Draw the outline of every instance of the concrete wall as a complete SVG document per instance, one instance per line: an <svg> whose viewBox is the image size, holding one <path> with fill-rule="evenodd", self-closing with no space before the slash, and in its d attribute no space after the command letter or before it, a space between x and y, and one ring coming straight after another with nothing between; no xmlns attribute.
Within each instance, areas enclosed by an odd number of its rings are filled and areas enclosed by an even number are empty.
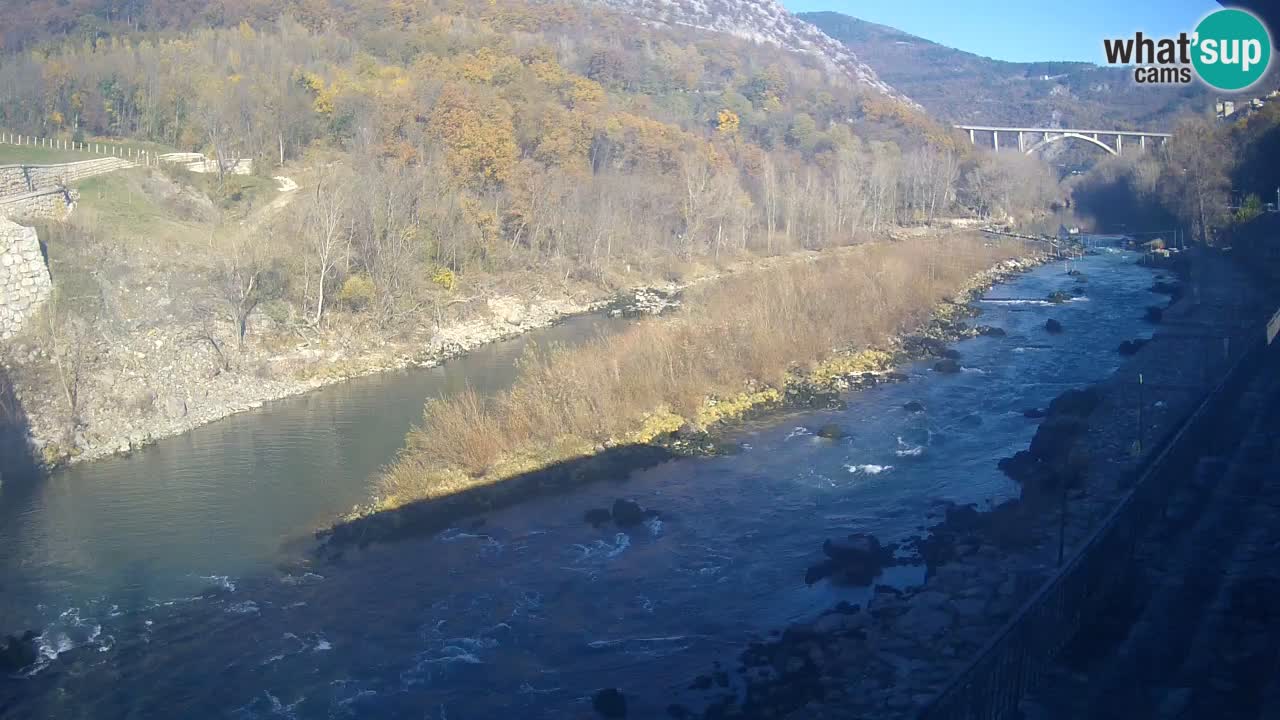
<svg viewBox="0 0 1280 720"><path fill-rule="evenodd" d="M0 198L0 219L7 218L18 220L65 220L74 207L78 195L75 191L60 187L55 187Z"/></svg>
<svg viewBox="0 0 1280 720"><path fill-rule="evenodd" d="M7 340L20 330L47 299L52 291L51 279L34 228L21 226L0 216L0 340Z"/></svg>

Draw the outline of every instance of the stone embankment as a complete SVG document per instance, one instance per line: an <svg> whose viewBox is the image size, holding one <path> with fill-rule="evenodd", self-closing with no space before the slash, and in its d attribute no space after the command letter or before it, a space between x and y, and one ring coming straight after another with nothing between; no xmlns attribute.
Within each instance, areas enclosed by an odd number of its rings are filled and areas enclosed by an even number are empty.
<svg viewBox="0 0 1280 720"><path fill-rule="evenodd" d="M1140 459L1134 440L1144 437L1148 448L1186 416L1214 376L1223 370L1228 359L1208 353L1187 352L1188 337L1215 336L1214 347L1221 348L1221 337L1242 337L1260 306L1245 275L1226 258L1214 255L1200 259L1193 291L1162 313L1166 327L1125 362L1113 377L1099 384L1088 403L1072 398L1059 404L1059 415L1072 414L1070 440L1083 464L1068 486L1066 523L1062 523L1058 502L1048 503L1034 491L985 513L971 507L941 507L943 519L926 538L913 539L927 572L924 584L903 590L878 585L865 607L842 604L812 622L795 624L771 640L754 644L742 654L738 678L717 685L737 688L733 693L695 680L687 704L671 706L673 717L694 716L687 706L704 706L703 717L906 718L915 716L1053 573L1057 567L1060 527L1068 554L1088 537L1124 494ZM1134 393L1139 373L1147 379L1141 395ZM1048 433L1041 443L1053 446Z"/></svg>
<svg viewBox="0 0 1280 720"><path fill-rule="evenodd" d="M0 216L0 340L8 340L19 331L50 295L52 287L50 275L46 265L35 229L19 225Z"/></svg>

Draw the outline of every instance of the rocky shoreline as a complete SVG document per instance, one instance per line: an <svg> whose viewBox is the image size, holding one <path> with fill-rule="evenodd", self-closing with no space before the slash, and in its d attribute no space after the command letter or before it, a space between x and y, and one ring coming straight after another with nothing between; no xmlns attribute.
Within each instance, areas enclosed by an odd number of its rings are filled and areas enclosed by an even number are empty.
<svg viewBox="0 0 1280 720"><path fill-rule="evenodd" d="M878 543L854 536L836 542L843 552L823 548L829 560L853 566L858 580L866 580L868 562L876 568L895 562L926 565L925 583L903 590L877 584L866 607L842 603L812 621L797 623L748 646L739 656L735 673L716 667L695 679L667 713L674 718L776 718L915 717L1053 573L1057 566L1060 529L1067 554L1084 541L1123 495L1143 456L1131 445L1136 409L1125 398L1122 387L1135 375L1200 380L1201 369L1191 354L1177 352L1177 330L1170 330L1128 352L1125 364L1110 378L1088 388L1067 390L1050 406L1029 450L1003 462L1007 473L1023 486L1022 496L983 513L972 506L939 505L940 521L923 537L910 538L914 559L888 561ZM1226 331L1240 327L1252 304L1231 285L1248 281L1224 258L1210 257L1201 306L1182 298L1170 283L1152 289L1172 296L1163 318L1192 319ZM1198 394L1150 388L1143 430L1153 440L1172 430L1195 405ZM1070 508L1064 523L1058 509L1064 497ZM843 550L862 548L856 558Z"/></svg>

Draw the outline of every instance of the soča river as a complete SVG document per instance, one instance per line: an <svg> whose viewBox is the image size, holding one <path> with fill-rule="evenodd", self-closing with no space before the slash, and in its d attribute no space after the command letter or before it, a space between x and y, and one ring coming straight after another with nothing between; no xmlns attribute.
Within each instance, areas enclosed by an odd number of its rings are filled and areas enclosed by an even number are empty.
<svg viewBox="0 0 1280 720"><path fill-rule="evenodd" d="M44 657L31 673L0 680L0 714L7 718L558 718L590 716L590 695L600 687L621 687L636 717L654 717L714 660L729 661L748 641L845 600L859 601L860 591L803 582L824 537L861 530L893 542L920 531L944 500L985 505L1013 496L1018 489L996 469L996 460L1026 446L1036 426L1022 411L1043 406L1064 389L1103 378L1119 366L1118 343L1151 334L1141 310L1162 300L1149 292L1153 273L1135 265L1135 255L1112 248L1071 264L1088 276L1087 295L1060 306L1032 299L1075 286L1063 263L1047 265L991 290L981 302L982 321L1008 333L958 342L964 372L945 376L916 365L908 382L878 386L850 397L846 409L776 416L732 434L738 453L677 461L475 518L433 536L374 547L353 560L296 571L289 546L368 496L377 469L393 457L426 400L469 385L489 393L508 385L524 343L571 343L621 327L625 321L585 316L437 367L363 379L232 417L125 457L73 467L43 480L0 486L0 630L38 628ZM662 515L628 532L584 523L584 510L610 505L616 497L632 499ZM833 421L849 431L840 442L816 438L809 429ZM919 571L901 567L880 581L909 585ZM1060 336L1042 330L1049 316L1066 326ZM910 414L902 406L914 399L927 411Z"/></svg>

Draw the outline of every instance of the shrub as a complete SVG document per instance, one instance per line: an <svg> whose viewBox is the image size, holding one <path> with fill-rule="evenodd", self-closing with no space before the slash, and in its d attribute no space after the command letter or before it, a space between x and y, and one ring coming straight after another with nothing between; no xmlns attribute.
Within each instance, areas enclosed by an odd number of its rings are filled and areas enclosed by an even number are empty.
<svg viewBox="0 0 1280 720"><path fill-rule="evenodd" d="M451 292L455 288L457 278L453 270L446 267L441 267L436 270L431 279L433 283Z"/></svg>
<svg viewBox="0 0 1280 720"><path fill-rule="evenodd" d="M337 297L338 302L353 311L361 311L374 301L375 289L373 282L367 275L357 274L349 277L345 280Z"/></svg>

